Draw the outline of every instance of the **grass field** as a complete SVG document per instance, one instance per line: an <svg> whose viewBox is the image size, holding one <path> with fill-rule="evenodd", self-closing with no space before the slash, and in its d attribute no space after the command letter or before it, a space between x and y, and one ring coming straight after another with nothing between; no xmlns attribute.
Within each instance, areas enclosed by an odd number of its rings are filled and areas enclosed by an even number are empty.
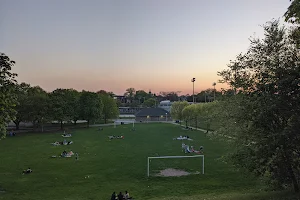
<svg viewBox="0 0 300 200"><path fill-rule="evenodd" d="M0 199L21 200L49 200L57 199L78 200L97 199L102 200L109 199L112 192L128 191L136 199L151 199L155 200L162 199L252 199L260 199L259 196L281 196L277 194L262 193L256 194L262 187L258 180L246 173L238 172L228 164L224 163L221 158L227 150L225 145L217 141L213 141L205 137L201 131L186 131L177 126L170 124L136 124L136 131L131 131L131 125L118 126L117 128L105 127L103 131L99 131L95 128L83 129L73 132L72 140L74 144L67 146L53 146L49 143L64 140L60 133L22 134L0 141ZM146 175L148 156L185 155L181 150L181 142L171 139L180 135L188 135L195 140L188 144L196 146L204 145L205 153L205 175L200 174L181 177L159 177L151 176L149 179ZM51 158L51 155L59 155L63 150L79 152L79 161L74 158ZM198 163L201 171L201 162L191 160L183 165L189 166L189 170L197 170ZM167 162L166 166L181 166L184 161L174 160L174 163ZM108 135L124 135L124 139L118 139L108 140ZM21 175L22 170L30 167L34 172L27 175ZM157 169L164 165L152 164Z"/></svg>

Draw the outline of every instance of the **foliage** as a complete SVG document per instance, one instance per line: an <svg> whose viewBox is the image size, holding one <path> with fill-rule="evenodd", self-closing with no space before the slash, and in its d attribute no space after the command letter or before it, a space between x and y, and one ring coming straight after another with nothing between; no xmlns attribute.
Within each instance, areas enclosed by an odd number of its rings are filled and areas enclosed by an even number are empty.
<svg viewBox="0 0 300 200"><path fill-rule="evenodd" d="M81 93L76 90L72 89L68 89L70 90L67 90L67 96L68 102L70 106L69 105L70 111L70 117L74 122L75 126L76 124L76 123L80 118L80 101L79 103Z"/></svg>
<svg viewBox="0 0 300 200"><path fill-rule="evenodd" d="M32 108L28 97L28 93L30 88L30 85L25 83L20 83L22 84L16 84L15 90L14 92L17 98L18 102L15 109L16 109L16 116L14 120L12 121L14 122L16 126L16 130L19 130L19 126L20 122L29 121L29 114L33 108Z"/></svg>
<svg viewBox="0 0 300 200"><path fill-rule="evenodd" d="M171 114L172 118L180 121L180 124L183 119L183 109L189 105L187 101L182 101L184 102L176 101L178 102L174 102L171 107Z"/></svg>
<svg viewBox="0 0 300 200"><path fill-rule="evenodd" d="M300 0L293 0L291 4L288 8L287 12L284 15L286 21L294 24L300 24Z"/></svg>
<svg viewBox="0 0 300 200"><path fill-rule="evenodd" d="M176 91L173 91L169 92L160 92L160 94L163 98L164 97L165 100L170 100L171 102L176 101L180 100L179 99L178 95L180 92L178 91L174 92Z"/></svg>
<svg viewBox="0 0 300 200"><path fill-rule="evenodd" d="M91 92L87 91L82 91L79 102L80 102L80 115L82 119L87 120L87 125L89 126L90 121L93 120L100 119L103 113L103 104L100 96L96 93Z"/></svg>
<svg viewBox="0 0 300 200"><path fill-rule="evenodd" d="M61 129L63 129L63 123L64 121L68 121L72 119L73 109L71 102L72 100L72 96L69 91L68 89L55 89L50 95L51 104L52 116L53 119L59 121L61 124Z"/></svg>
<svg viewBox="0 0 300 200"><path fill-rule="evenodd" d="M217 132L234 138L235 146L235 150L231 156L237 166L245 168L258 175L266 178L274 185L282 186L285 184L292 184L297 193L299 189L298 181L300 176L300 172L298 166L300 166L299 154L300 150L299 145L300 137L297 133L298 128L296 121L300 119L299 112L300 114L300 86L299 52L294 42L288 34L284 27L280 27L278 21L272 21L264 26L265 36L263 40L252 38L250 48L246 54L241 54L227 66L230 68L219 73L223 82L227 83L234 88L236 95L227 99L220 107L219 118L222 124L221 129Z"/></svg>
<svg viewBox="0 0 300 200"><path fill-rule="evenodd" d="M17 98L14 92L15 88L15 84L18 82L15 79L17 75L17 74L11 72L11 70L15 63L14 61L10 60L10 58L3 53L0 53L0 138L5 137L6 131L6 126L10 121L15 119L15 117L16 113L15 108L17 104Z"/></svg>
<svg viewBox="0 0 300 200"><path fill-rule="evenodd" d="M284 16L285 17L285 21L288 22L292 23L294 25L291 29L290 34L290 36L294 42L297 46L298 50L300 47L300 10L300 0L294 0L288 8L288 9Z"/></svg>
<svg viewBox="0 0 300 200"><path fill-rule="evenodd" d="M143 90L137 90L135 94L135 99L139 101L139 104L146 102L144 101L146 100L151 97L150 96L147 92L146 92Z"/></svg>
<svg viewBox="0 0 300 200"><path fill-rule="evenodd" d="M156 100L154 98L150 98L144 101L146 102L143 103L145 107L155 107L156 103Z"/></svg>
<svg viewBox="0 0 300 200"><path fill-rule="evenodd" d="M103 104L103 110L102 114L104 119L104 123L106 124L108 119L110 119L117 118L119 114L119 109L118 109L116 101L111 97L109 95L101 94L100 97Z"/></svg>
<svg viewBox="0 0 300 200"><path fill-rule="evenodd" d="M51 104L52 102L50 101L48 93L38 86L33 87L29 88L27 95L28 95L28 102L30 110L28 114L29 115L28 120L33 122L34 126L35 126L48 121L52 119L53 113L52 114Z"/></svg>
<svg viewBox="0 0 300 200"><path fill-rule="evenodd" d="M134 98L135 92L136 92L134 88L129 88L125 90L127 91L124 93L124 96L128 97L131 102L131 104Z"/></svg>

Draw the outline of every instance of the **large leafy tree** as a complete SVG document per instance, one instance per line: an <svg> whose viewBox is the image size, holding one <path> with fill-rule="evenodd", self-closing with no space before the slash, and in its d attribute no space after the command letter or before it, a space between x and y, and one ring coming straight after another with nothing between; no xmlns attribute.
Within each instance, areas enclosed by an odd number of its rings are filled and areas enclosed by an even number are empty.
<svg viewBox="0 0 300 200"><path fill-rule="evenodd" d="M186 101L181 101L183 102L177 101L178 102L174 102L171 107L171 114L172 118L180 121L180 124L183 119L183 112L182 112L184 108L188 106L190 104Z"/></svg>
<svg viewBox="0 0 300 200"><path fill-rule="evenodd" d="M17 81L15 79L17 75L17 74L11 72L12 67L14 66L15 62L11 60L10 59L9 57L2 53L0 53L0 138L5 137L6 133L6 126L10 121L15 119L15 117L16 113L15 108L17 104L17 98L14 92Z"/></svg>
<svg viewBox="0 0 300 200"><path fill-rule="evenodd" d="M137 90L135 94L135 100L138 100L139 104L145 103L143 102L149 98L149 94L143 90Z"/></svg>
<svg viewBox="0 0 300 200"><path fill-rule="evenodd" d="M87 120L87 125L89 126L91 120L93 120L100 119L102 115L103 109L103 104L100 96L99 95L99 94L87 91L82 91L79 102L80 102L80 115L82 119Z"/></svg>
<svg viewBox="0 0 300 200"><path fill-rule="evenodd" d="M125 95L130 101L132 104L135 94L136 90L133 88L129 88L125 90L127 91L124 93L124 97Z"/></svg>
<svg viewBox="0 0 300 200"><path fill-rule="evenodd" d="M110 119L118 117L119 113L119 111L116 100L115 100L110 96L107 94L100 94L100 97L103 104L103 110L102 114L104 119L104 123L106 124L108 119Z"/></svg>
<svg viewBox="0 0 300 200"><path fill-rule="evenodd" d="M18 103L15 108L17 113L15 119L12 121L14 122L16 126L16 130L19 130L19 126L20 122L28 121L29 119L29 113L30 113L32 109L29 99L29 94L28 94L30 87L30 85L25 83L20 83L22 84L16 84L15 91L16 96L18 101Z"/></svg>
<svg viewBox="0 0 300 200"><path fill-rule="evenodd" d="M67 89L55 89L50 95L51 104L52 116L53 119L59 121L61 125L61 129L63 129L63 122L66 121L73 120L74 116L73 94L72 91L71 91Z"/></svg>
<svg viewBox="0 0 300 200"><path fill-rule="evenodd" d="M296 45L299 50L300 46L300 0L293 0L291 4L288 8L287 12L284 15L286 23L287 22L289 22L293 24L294 25L291 29L290 34L290 36Z"/></svg>
<svg viewBox="0 0 300 200"><path fill-rule="evenodd" d="M151 108L155 107L156 103L156 100L154 98L150 98L146 100L145 100L143 104L145 107L153 107Z"/></svg>
<svg viewBox="0 0 300 200"><path fill-rule="evenodd" d="M76 126L76 122L80 119L80 99L81 93L76 90L72 89L69 89L67 92L68 99L70 106L71 109L70 116Z"/></svg>
<svg viewBox="0 0 300 200"><path fill-rule="evenodd" d="M29 87L27 94L28 108L29 106L28 120L32 121L33 122L34 128L46 122L51 120L53 115L52 110L51 103L52 103L49 98L49 94L39 86Z"/></svg>
<svg viewBox="0 0 300 200"><path fill-rule="evenodd" d="M300 139L299 131L300 111L300 81L299 52L297 47L293 38L289 36L285 28L280 26L278 21L272 21L264 26L265 37L261 39L252 38L250 48L246 54L241 54L233 61L228 65L228 69L219 72L223 82L228 84L235 90L235 95L221 103L219 115L221 124L221 129L217 132L234 138L235 145L235 149L231 156L234 162L237 166L246 168L257 175L266 177L274 184L278 186L285 184L292 184L296 192L299 192L299 181L300 173L299 169L300 163L300 149L299 145Z"/></svg>

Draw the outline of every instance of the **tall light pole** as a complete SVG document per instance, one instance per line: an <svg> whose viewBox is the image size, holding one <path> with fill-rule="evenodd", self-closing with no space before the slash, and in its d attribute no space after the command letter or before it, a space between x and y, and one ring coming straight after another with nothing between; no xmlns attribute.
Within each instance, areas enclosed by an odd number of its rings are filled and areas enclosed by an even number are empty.
<svg viewBox="0 0 300 200"><path fill-rule="evenodd" d="M195 103L194 94L194 86L195 78L192 78L191 82L193 82L193 105Z"/></svg>
<svg viewBox="0 0 300 200"><path fill-rule="evenodd" d="M215 82L211 85L214 86L214 102L215 100L215 94L216 90L215 89L216 83Z"/></svg>

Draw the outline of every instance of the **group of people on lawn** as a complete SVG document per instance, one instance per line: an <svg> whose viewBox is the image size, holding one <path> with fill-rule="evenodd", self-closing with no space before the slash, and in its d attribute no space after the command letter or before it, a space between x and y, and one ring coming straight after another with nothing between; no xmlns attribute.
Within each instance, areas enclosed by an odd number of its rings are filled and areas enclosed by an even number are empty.
<svg viewBox="0 0 300 200"><path fill-rule="evenodd" d="M114 191L111 197L111 200L127 200L132 199L134 198L130 197L128 192L126 191L125 190L125 194L121 194L123 193L121 192L117 195Z"/></svg>
<svg viewBox="0 0 300 200"><path fill-rule="evenodd" d="M57 142L51 143L55 146L62 145L69 145L73 143L73 141L68 141L64 140L61 142L55 141Z"/></svg>

